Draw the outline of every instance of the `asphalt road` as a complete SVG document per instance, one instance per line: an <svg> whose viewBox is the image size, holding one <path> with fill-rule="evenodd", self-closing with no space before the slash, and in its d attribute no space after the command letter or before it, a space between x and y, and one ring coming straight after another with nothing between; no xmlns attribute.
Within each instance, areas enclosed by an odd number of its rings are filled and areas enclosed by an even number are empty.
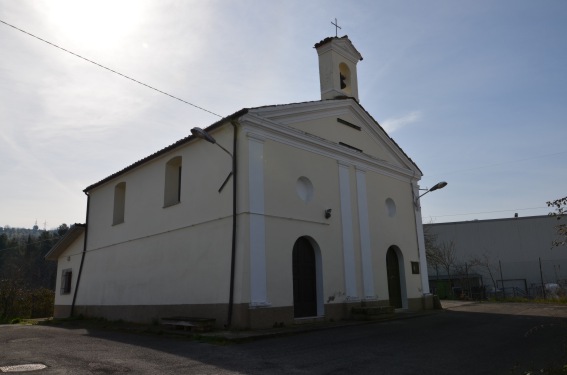
<svg viewBox="0 0 567 375"><path fill-rule="evenodd" d="M0 369L4 366L39 363L48 367L29 374L108 374L121 373L144 374L449 374L524 374L528 371L561 367L567 363L567 307L556 307L520 304L482 304L452 305L447 310L432 314L385 322L341 327L229 345L218 345L156 335L67 327L8 325L0 326Z"/></svg>

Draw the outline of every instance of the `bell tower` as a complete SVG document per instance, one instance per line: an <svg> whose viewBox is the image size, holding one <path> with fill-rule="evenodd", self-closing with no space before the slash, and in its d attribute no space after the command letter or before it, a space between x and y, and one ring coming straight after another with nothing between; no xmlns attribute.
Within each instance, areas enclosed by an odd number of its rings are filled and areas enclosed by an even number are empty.
<svg viewBox="0 0 567 375"><path fill-rule="evenodd" d="M321 92L321 100L347 97L351 97L359 102L356 64L363 59L361 55L356 49L346 35L342 37L329 37L314 45L319 57L319 68Z"/></svg>

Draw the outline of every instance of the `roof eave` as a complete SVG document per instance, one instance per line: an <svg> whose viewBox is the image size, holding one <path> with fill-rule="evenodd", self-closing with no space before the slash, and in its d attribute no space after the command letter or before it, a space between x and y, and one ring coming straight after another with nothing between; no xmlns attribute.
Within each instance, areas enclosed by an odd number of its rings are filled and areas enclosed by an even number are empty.
<svg viewBox="0 0 567 375"><path fill-rule="evenodd" d="M109 176L89 186L82 191L87 194L95 188L104 184L109 181L114 179L140 166L165 154L170 151L187 143L195 139L196 136L190 135L154 153L144 158ZM248 112L248 108L244 108L236 112L217 121L204 129L207 131L213 130L232 120L236 119L244 115Z"/></svg>
<svg viewBox="0 0 567 375"><path fill-rule="evenodd" d="M67 232L49 251L44 258L47 260L52 260L56 261L59 257L80 235L84 233L86 228L86 224L79 224L77 223L72 226Z"/></svg>

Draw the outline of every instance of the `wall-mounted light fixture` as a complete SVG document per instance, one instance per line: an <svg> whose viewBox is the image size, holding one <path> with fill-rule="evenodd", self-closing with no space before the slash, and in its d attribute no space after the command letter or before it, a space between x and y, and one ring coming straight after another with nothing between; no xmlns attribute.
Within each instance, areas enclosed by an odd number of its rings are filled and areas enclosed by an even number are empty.
<svg viewBox="0 0 567 375"><path fill-rule="evenodd" d="M444 181L441 181L434 185L432 188L428 189L419 189L422 190L426 190L423 194L419 195L414 201L414 204L417 209L419 209L419 199L426 194L433 191L444 188L448 183Z"/></svg>

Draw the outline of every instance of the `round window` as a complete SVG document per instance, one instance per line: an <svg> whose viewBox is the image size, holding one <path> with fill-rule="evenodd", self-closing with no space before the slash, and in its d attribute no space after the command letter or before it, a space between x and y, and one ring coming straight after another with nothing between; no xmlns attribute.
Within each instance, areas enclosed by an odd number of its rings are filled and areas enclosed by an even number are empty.
<svg viewBox="0 0 567 375"><path fill-rule="evenodd" d="M312 199L313 195L313 186L310 180L306 177L302 176L297 181L296 186L296 190L299 197L299 198L305 202L309 202Z"/></svg>

